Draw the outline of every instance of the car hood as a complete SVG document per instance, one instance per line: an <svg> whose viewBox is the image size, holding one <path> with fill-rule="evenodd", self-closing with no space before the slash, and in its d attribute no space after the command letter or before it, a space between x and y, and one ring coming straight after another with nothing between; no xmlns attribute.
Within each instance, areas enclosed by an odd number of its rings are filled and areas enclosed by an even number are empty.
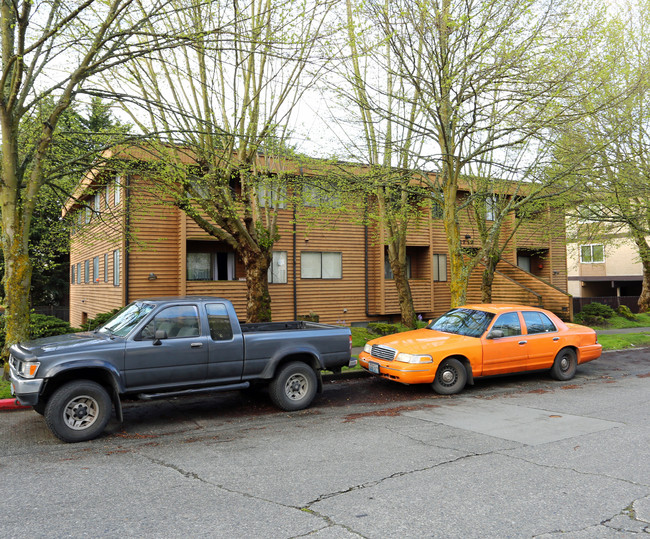
<svg viewBox="0 0 650 539"><path fill-rule="evenodd" d="M42 338L20 343L15 347L26 356L30 355L40 357L51 354L59 353L64 350L74 352L94 347L101 343L105 343L111 339L109 336L100 333L90 332L83 332L81 333L74 333Z"/></svg>
<svg viewBox="0 0 650 539"><path fill-rule="evenodd" d="M429 354L434 350L445 350L449 348L459 349L459 347L478 344L480 343L479 339L455 334L444 333L429 329L425 328L386 336L369 341L369 345L381 345L393 348L400 352L415 354Z"/></svg>

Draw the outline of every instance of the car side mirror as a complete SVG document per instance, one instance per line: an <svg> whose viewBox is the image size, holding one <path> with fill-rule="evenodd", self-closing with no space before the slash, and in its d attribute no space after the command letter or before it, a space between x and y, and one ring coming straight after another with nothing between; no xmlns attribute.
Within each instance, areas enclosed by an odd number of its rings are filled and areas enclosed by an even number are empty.
<svg viewBox="0 0 650 539"><path fill-rule="evenodd" d="M503 331L498 329L494 329L487 335L487 339L494 339L501 338L505 336Z"/></svg>
<svg viewBox="0 0 650 539"><path fill-rule="evenodd" d="M154 342L153 340L153 345L159 345L161 344L161 340L167 339L168 338L167 333L165 330L156 330L155 335Z"/></svg>

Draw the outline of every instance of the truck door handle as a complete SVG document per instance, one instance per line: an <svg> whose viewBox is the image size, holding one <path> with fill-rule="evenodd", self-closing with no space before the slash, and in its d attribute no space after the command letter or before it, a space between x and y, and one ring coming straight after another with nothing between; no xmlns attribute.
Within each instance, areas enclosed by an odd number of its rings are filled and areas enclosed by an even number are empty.
<svg viewBox="0 0 650 539"><path fill-rule="evenodd" d="M527 344L527 341L523 340L524 341L519 341L518 344L521 345Z"/></svg>
<svg viewBox="0 0 650 539"><path fill-rule="evenodd" d="M197 342L193 342L195 343L191 343L190 346L192 348L199 348L203 346L203 343Z"/></svg>

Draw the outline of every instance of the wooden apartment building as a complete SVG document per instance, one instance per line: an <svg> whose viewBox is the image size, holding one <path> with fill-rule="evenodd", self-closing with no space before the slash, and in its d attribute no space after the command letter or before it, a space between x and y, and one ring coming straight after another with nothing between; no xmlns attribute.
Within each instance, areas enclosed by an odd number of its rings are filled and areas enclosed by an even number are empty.
<svg viewBox="0 0 650 539"><path fill-rule="evenodd" d="M101 168L89 172L64 210L73 221L70 254L70 322L74 327L100 313L121 307L136 299L165 296L208 295L225 297L232 301L240 318L245 319L246 286L242 264L230 247L210 236L182 211L162 202L145 189L146 179L136 174L124 174ZM269 275L273 320L287 320L316 314L321 322L344 324L381 320L399 320L398 300L387 259L384 231L378 226L367 226L343 213L329 219L324 225L296 218L292 207L279 208L280 239L274 245L273 263ZM540 305L554 311L566 319L571 317L571 302L568 294L564 218L544 211L536 220L526 223L518 229L498 267L493 286L493 301ZM443 224L430 209L425 208L423 214L412 226L407 241L410 281L416 312L426 319L444 313L450 306L447 246ZM481 268L472 273L467 302L480 302ZM469 248L479 236L471 221L467 220L461 233Z"/></svg>

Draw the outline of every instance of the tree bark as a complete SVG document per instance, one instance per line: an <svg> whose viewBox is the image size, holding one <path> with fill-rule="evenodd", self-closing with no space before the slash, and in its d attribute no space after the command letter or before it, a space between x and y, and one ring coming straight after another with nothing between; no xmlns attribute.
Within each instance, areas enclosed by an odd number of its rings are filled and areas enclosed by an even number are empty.
<svg viewBox="0 0 650 539"><path fill-rule="evenodd" d="M639 312L644 313L650 311L650 247L643 234L636 232L633 233L634 240L638 248L642 264L643 272L642 290L638 300Z"/></svg>
<svg viewBox="0 0 650 539"><path fill-rule="evenodd" d="M238 252L244 264L247 288L246 315L246 321L250 323L257 322L268 322L272 320L271 313L271 299L268 286L268 272L272 259L272 251L269 249L251 247L247 245L240 243Z"/></svg>

